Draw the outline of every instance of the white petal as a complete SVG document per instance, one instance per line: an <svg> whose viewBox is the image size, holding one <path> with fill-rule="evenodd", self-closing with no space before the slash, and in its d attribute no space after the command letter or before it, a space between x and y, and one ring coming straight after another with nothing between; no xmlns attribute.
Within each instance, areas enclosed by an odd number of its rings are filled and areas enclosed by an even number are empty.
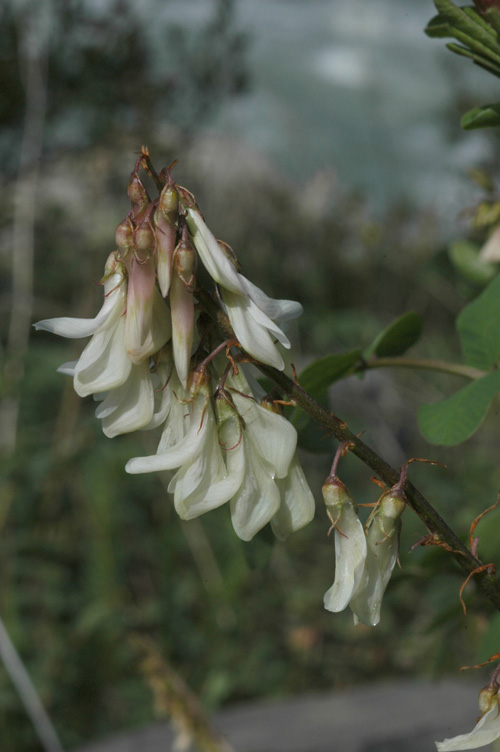
<svg viewBox="0 0 500 752"><path fill-rule="evenodd" d="M122 317L114 328L105 328L96 332L84 350L75 368L74 387L78 395L83 397L93 393L112 390L125 382L129 375L132 364L127 356L124 346L123 333L124 322Z"/></svg>
<svg viewBox="0 0 500 752"><path fill-rule="evenodd" d="M151 430L159 427L165 422L169 414L173 398L173 390L172 371L173 365L170 354L158 364L156 371L151 374L152 385L154 392L154 407L152 416L150 422L143 426L141 430Z"/></svg>
<svg viewBox="0 0 500 752"><path fill-rule="evenodd" d="M284 370L284 362L267 329L256 321L249 311L252 301L246 296L237 295L222 289L221 294L225 309L229 318L236 337L245 351L257 360L280 370Z"/></svg>
<svg viewBox="0 0 500 752"><path fill-rule="evenodd" d="M282 345L288 349L291 347L290 342L280 327L255 304L251 298L248 298L248 313L255 321L258 324L269 331Z"/></svg>
<svg viewBox="0 0 500 752"><path fill-rule="evenodd" d="M336 559L334 583L324 596L324 607L331 612L340 612L346 608L359 585L363 574L367 552L367 545L364 530L352 503L344 500L340 517L335 527L335 549Z"/></svg>
<svg viewBox="0 0 500 752"><path fill-rule="evenodd" d="M139 364L150 356L160 351L161 349L171 337L171 320L170 311L156 286L153 291L151 300L146 303L140 300L136 306L129 299L127 311L125 331L125 347L132 362Z"/></svg>
<svg viewBox="0 0 500 752"><path fill-rule="evenodd" d="M179 379L186 389L190 362L193 337L194 311L194 301L192 292L188 291L175 272L171 278L170 300L172 323L172 343L175 365Z"/></svg>
<svg viewBox="0 0 500 752"><path fill-rule="evenodd" d="M172 385L172 395L169 413L162 433L157 451L157 454L165 453L178 444L186 435L189 429L191 417L191 406L183 402L184 396L181 386L176 379L177 383Z"/></svg>
<svg viewBox="0 0 500 752"><path fill-rule="evenodd" d="M154 405L154 397L148 363L144 363L138 366L133 366L128 379L123 385L109 392L105 399L96 410L96 417L103 420L103 431L105 435L111 438L117 435L140 429L151 421Z"/></svg>
<svg viewBox="0 0 500 752"><path fill-rule="evenodd" d="M195 399L191 416L189 429L183 439L165 452L150 456L134 458L128 461L125 468L128 473L134 474L174 469L194 459L201 449L206 439L207 429L210 422L210 410L205 410L209 399L200 391Z"/></svg>
<svg viewBox="0 0 500 752"><path fill-rule="evenodd" d="M229 454L227 462L240 461L239 452L245 452L246 470L242 484L230 503L232 524L237 535L244 541L248 541L269 522L279 509L280 499L279 491L275 483L269 476L260 458L255 452L251 444L247 439L244 431L238 454Z"/></svg>
<svg viewBox="0 0 500 752"><path fill-rule="evenodd" d="M500 715L498 703L495 701L492 707L482 716L473 730L467 734L457 736L450 739L446 739L442 742L436 742L437 752L453 752L456 750L467 750L479 748L487 745L500 738Z"/></svg>
<svg viewBox="0 0 500 752"><path fill-rule="evenodd" d="M63 364L57 368L57 372L67 375L74 376L76 366L78 362L79 361L72 361Z"/></svg>
<svg viewBox="0 0 500 752"><path fill-rule="evenodd" d="M234 403L245 423L245 433L256 451L267 466L271 468L271 476L278 478L284 478L287 474L296 449L297 439L297 431L287 419L260 405L251 398L246 398L234 391L232 395Z"/></svg>
<svg viewBox="0 0 500 752"><path fill-rule="evenodd" d="M379 530L376 516L367 532L367 552L365 566L362 579L354 595L349 604L351 609L357 618L368 626L376 626L380 620L382 599L398 557L399 549L400 519L395 521L394 535L389 537Z"/></svg>
<svg viewBox="0 0 500 752"><path fill-rule="evenodd" d="M295 301L287 300L279 300L273 299L266 295L263 291L242 275L239 273L239 278L245 291L257 306L270 318L279 321L284 321L296 318L302 314L303 309L301 304Z"/></svg>
<svg viewBox="0 0 500 752"><path fill-rule="evenodd" d="M218 440L216 428L214 421L203 451L195 460L183 466L172 480L169 487L169 491L174 491L174 503L177 511L183 519L190 519L217 507L228 501L238 490L242 482L244 469L244 458L237 458L241 461L232 463L231 471L228 475ZM238 440L238 436L232 435L230 439ZM226 430L224 436L230 436ZM236 420L227 422L235 424Z"/></svg>
<svg viewBox="0 0 500 752"><path fill-rule="evenodd" d="M120 316L124 309L126 287L123 283L123 274L115 273L108 278L104 288L105 296L103 305L96 317L91 319L64 317L43 320L34 324L35 330L44 330L68 338L81 338L90 336L106 323L116 308L120 308Z"/></svg>
<svg viewBox="0 0 500 752"><path fill-rule="evenodd" d="M187 210L186 217L189 229L193 236L193 241L203 264L214 281L233 293L243 293L243 287L235 267L220 247L218 242L209 229L197 209L191 208Z"/></svg>
<svg viewBox="0 0 500 752"><path fill-rule="evenodd" d="M93 319L84 319L65 317L56 318L43 320L34 324L35 330L44 330L62 336L69 338L80 338L92 335L100 325L97 321L97 317Z"/></svg>
<svg viewBox="0 0 500 752"><path fill-rule="evenodd" d="M298 458L294 455L287 474L285 478L276 480L281 498L280 508L270 522L274 533L278 539L285 540L289 534L302 528L313 519L315 511L315 504L314 497L308 484Z"/></svg>

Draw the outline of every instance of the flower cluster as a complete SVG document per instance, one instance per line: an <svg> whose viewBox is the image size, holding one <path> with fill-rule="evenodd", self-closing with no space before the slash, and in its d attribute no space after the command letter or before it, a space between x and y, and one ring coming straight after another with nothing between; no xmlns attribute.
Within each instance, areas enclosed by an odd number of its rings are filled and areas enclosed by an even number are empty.
<svg viewBox="0 0 500 752"><path fill-rule="evenodd" d="M248 541L269 521L280 539L311 521L314 511L314 500L296 456L297 432L280 412L272 398L262 399L257 381L250 387L242 361L253 361L284 370L284 362L275 340L288 349L291 345L279 324L301 314L301 305L292 301L271 299L239 272L237 262L228 246L216 240L203 219L191 193L174 183L169 169L157 174L154 170L144 149L131 176L128 189L132 209L116 230L116 249L108 258L103 279L104 303L94 319L57 318L38 322L34 327L70 338L91 337L78 361L62 365L59 370L73 377L74 388L81 397L93 395L98 404L96 413L108 438L132 431L163 427L156 455L131 459L125 469L130 473L172 471L168 489L173 495L175 508L183 519L190 519L229 501L234 529L241 538ZM235 338L222 342L214 322L213 309L226 316ZM161 195L151 200L138 172L143 166L155 180ZM196 271L199 258L212 281L208 291L201 288Z"/></svg>
<svg viewBox="0 0 500 752"><path fill-rule="evenodd" d="M327 513L335 533L336 566L334 583L324 596L325 609L337 613L349 606L353 613L355 623L361 622L371 627L379 623L382 599L398 557L401 526L401 517L406 505L403 488L406 477L407 465L403 466L398 483L382 495L364 527L359 519L356 506L346 486L341 482L336 473L339 457L349 448L343 443L337 451L331 472L322 489Z"/></svg>

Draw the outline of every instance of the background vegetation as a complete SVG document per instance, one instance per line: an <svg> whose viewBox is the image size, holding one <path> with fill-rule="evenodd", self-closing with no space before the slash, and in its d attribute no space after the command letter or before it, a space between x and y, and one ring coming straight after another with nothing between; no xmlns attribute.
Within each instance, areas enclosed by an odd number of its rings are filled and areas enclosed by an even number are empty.
<svg viewBox="0 0 500 752"><path fill-rule="evenodd" d="M194 192L212 228L235 248L246 274L273 296L300 299L306 311L296 327L293 361L299 370L315 356L368 344L384 326L407 309L423 316L425 336L414 352L423 357L459 357L454 321L464 304L481 290L481 282L464 277L450 261L433 212L398 206L375 217L363 197L345 192L326 171L304 185L290 185L273 172L246 171L228 179L216 161L203 162L204 127L223 98L241 95L251 83L245 64L246 39L233 23L231 0L219 0L202 31L187 34L165 21L160 33L168 52L147 47L141 21L127 2L115 2L105 16L90 4L57 0L44 3L5 3L0 13L0 152L6 168L1 184L2 346L2 476L0 492L0 612L67 748L112 731L148 723L154 716L152 697L141 673L131 634L147 635L209 708L251 698L334 688L406 674L432 676L457 668L457 659L470 664L498 650L499 620L488 626L489 606L477 598L466 622L458 616L460 576L444 552L427 548L406 552L425 532L417 519L405 513L400 571L396 571L385 599L382 622L377 629L354 627L349 613L333 616L322 609L322 594L332 583L334 555L319 491L331 463L333 442L325 437L321 452L301 457L319 504L315 521L283 545L265 531L249 544L235 538L225 507L187 524L177 518L159 476L126 476L125 460L155 448L147 434L105 439L93 414L92 400L80 400L56 367L78 353L81 345L30 331L29 322L57 315L93 316L102 294L95 284L114 245L114 228L127 212L126 182L140 144L146 141L157 166L179 159L175 177ZM417 434L416 407L447 394L462 383L451 377L422 372L378 371L337 384L330 392L331 407L395 466L414 455L449 463L450 471L412 466L411 475L462 536L475 515L494 501L500 480L496 458L497 408L477 435L458 449L432 448ZM33 752L39 744L7 674L0 667L0 739L7 752ZM351 456L341 465L344 479L359 502L376 500L378 494L366 470ZM480 527L482 560L491 561L496 553L495 524Z"/></svg>

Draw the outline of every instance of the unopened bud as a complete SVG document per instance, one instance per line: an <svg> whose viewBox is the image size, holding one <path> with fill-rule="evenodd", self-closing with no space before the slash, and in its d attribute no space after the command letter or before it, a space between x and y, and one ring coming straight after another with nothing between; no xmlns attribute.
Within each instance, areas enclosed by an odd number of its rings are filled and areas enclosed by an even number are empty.
<svg viewBox="0 0 500 752"><path fill-rule="evenodd" d="M133 250L134 244L134 237L133 239L134 232L132 223L130 217L127 216L118 226L116 230L115 239L119 258L123 259Z"/></svg>
<svg viewBox="0 0 500 752"><path fill-rule="evenodd" d="M175 224L177 220L179 196L175 185L167 184L163 189L160 195L158 208L167 222L170 224Z"/></svg>
<svg viewBox="0 0 500 752"><path fill-rule="evenodd" d="M128 188L128 195L133 206L133 213L134 217L147 207L150 202L150 198L144 185L138 176L137 173L133 172L130 178Z"/></svg>
<svg viewBox="0 0 500 752"><path fill-rule="evenodd" d="M490 710L496 700L498 691L498 686L491 687L489 684L480 691L478 701L480 713L483 714Z"/></svg>
<svg viewBox="0 0 500 752"><path fill-rule="evenodd" d="M347 503L352 505L355 510L356 506L346 486L336 475L328 478L322 488L322 492L327 514L333 525L337 525L342 513L343 506Z"/></svg>
<svg viewBox="0 0 500 752"><path fill-rule="evenodd" d="M187 290L193 292L196 285L196 275L197 257L196 253L187 240L183 237L178 244L174 252L174 263L177 275Z"/></svg>
<svg viewBox="0 0 500 752"><path fill-rule="evenodd" d="M137 226L134 232L133 237L134 247L137 258L140 261L145 261L154 253L155 243L155 235L152 227L150 221L144 221Z"/></svg>

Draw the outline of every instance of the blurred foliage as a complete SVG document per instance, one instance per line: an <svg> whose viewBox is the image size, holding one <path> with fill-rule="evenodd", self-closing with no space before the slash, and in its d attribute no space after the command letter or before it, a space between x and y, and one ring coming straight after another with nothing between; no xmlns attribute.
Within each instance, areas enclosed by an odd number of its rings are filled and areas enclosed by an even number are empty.
<svg viewBox="0 0 500 752"><path fill-rule="evenodd" d="M499 622L488 624L489 606L468 586L465 600L474 602L465 624L458 599L461 577L445 552L426 547L405 553L426 532L414 514L405 513L401 561L386 594L381 624L375 629L354 626L349 612L333 616L322 608L323 594L333 581L334 552L327 519L321 507L314 522L283 545L265 531L249 544L235 538L226 507L186 524L176 516L159 475L126 476L123 466L130 457L155 451L155 443L148 434L105 439L93 414L92 400L79 400L68 378L55 373L57 366L79 352L81 346L41 333L32 336L19 393L19 431L15 455L2 458L0 524L2 529L0 611L68 750L84 740L152 721L153 708L130 637L138 633L148 636L209 708L240 700L333 688L410 673L428 676L472 662L495 642ZM113 230L128 209L124 190L139 144L147 139L155 162L181 157L175 176L194 191L211 228L235 248L246 274L272 296L299 299L306 310L295 331L294 363L299 370L315 357L369 346L394 319L409 311L419 312L425 333L417 349L421 356L456 359L460 349L453 322L465 303L481 291L478 282L462 276L440 243L438 223L431 210L419 213L401 206L375 218L362 196L346 194L327 170L296 190L271 171L254 170L252 154L239 161L239 177L227 178L220 156L229 148L196 133L222 97L242 91L246 82L243 36L234 29L228 0L215 3L213 17L189 33L171 25L154 2L147 20L178 66L161 65L130 3L113 3L113 13L99 18L99 5L52 0L55 23L46 44L49 103L42 182L35 221L34 320L58 315L93 316L102 291L95 284L114 243ZM421 401L443 398L456 384L455 378L438 374L378 372L340 382L329 392L332 408L394 465L412 456L427 456L450 465L450 471L412 467L411 476L462 536L467 534L471 520L494 500L500 479L495 450L498 434L495 415L487 419L481 432L460 449L430 448L417 433L416 408ZM6 128L0 146L9 167L2 187L1 222L8 226L23 119L22 21L33 5L13 2L2 5L0 32L0 110ZM38 742L7 675L0 669L0 740L9 740L8 752L35 752ZM340 472L358 502L375 502L379 491L369 483L369 473L348 455ZM330 467L333 442L316 433L325 453L302 456L312 488L319 489ZM478 527L484 560L494 559L497 546L496 527L485 519ZM2 292L2 328L8 329L8 284ZM3 271L9 275L8 252L2 256Z"/></svg>

